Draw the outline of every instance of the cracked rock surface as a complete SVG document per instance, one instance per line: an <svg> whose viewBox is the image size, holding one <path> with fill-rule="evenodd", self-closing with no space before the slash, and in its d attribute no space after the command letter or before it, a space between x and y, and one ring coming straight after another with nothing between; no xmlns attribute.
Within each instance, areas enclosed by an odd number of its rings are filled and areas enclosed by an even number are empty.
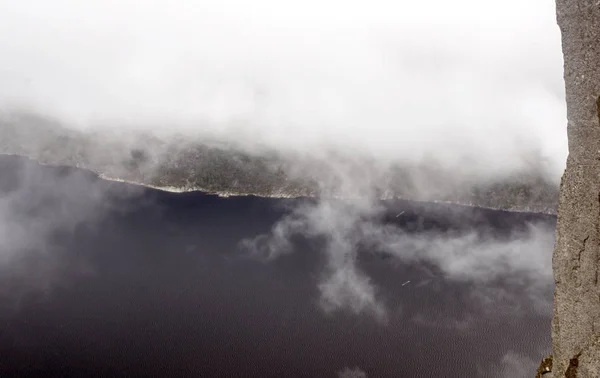
<svg viewBox="0 0 600 378"><path fill-rule="evenodd" d="M556 0L558 24L561 30L564 59L564 75L566 91L569 149L567 167L562 179L559 199L556 238L553 260L553 267L555 282L554 314L552 328L553 354L553 377L600 377L600 293L599 289L600 245L600 5L597 0Z"/></svg>

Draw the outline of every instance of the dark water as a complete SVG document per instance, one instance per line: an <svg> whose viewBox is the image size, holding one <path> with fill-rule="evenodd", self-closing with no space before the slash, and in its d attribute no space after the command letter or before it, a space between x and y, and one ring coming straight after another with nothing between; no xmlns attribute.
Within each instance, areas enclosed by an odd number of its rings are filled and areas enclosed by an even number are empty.
<svg viewBox="0 0 600 378"><path fill-rule="evenodd" d="M196 193L174 194L103 181L72 170L37 166L18 158L0 158L0 184L5 202L3 220L19 222L5 237L11 249L20 251L1 267L0 376L113 377L162 376L227 377L335 377L344 367L358 367L370 377L465 377L492 376L494 368L509 350L535 360L539 357L539 347L550 346L550 317L533 311L516 316L510 314L482 315L486 310L469 296L469 282L449 282L432 266L394 264L379 255L365 255L359 262L385 293L391 313L387 325L376 321L372 317L342 312L327 314L318 306L318 282L322 255L311 242L300 244L297 252L268 263L240 258L238 241L268 231L294 201L250 197L222 198ZM554 223L554 218L425 204L393 202L388 219L415 233L431 229L491 229L501 235L534 219ZM408 280L418 280L426 271L435 284L418 287L402 284ZM471 320L469 328L448 326L443 320ZM16 229L28 231L27 238L11 241ZM438 319L432 322L417 322L415 318ZM403 210L407 213L398 219L393 215Z"/></svg>

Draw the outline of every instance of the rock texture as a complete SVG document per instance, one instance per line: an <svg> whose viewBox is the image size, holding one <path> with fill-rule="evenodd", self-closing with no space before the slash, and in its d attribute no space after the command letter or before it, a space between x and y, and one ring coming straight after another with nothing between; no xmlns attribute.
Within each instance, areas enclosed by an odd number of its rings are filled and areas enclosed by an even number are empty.
<svg viewBox="0 0 600 378"><path fill-rule="evenodd" d="M543 359L537 370L537 374L536 374L535 378L544 378L550 376L548 375L552 373L552 356L550 356Z"/></svg>
<svg viewBox="0 0 600 378"><path fill-rule="evenodd" d="M553 349L553 377L600 377L600 289L599 285L600 249L600 2L596 0L556 0L557 10L557 20L562 34L568 125L569 153L566 170L562 179L559 199L556 238L553 260L555 283L554 313L552 329Z"/></svg>

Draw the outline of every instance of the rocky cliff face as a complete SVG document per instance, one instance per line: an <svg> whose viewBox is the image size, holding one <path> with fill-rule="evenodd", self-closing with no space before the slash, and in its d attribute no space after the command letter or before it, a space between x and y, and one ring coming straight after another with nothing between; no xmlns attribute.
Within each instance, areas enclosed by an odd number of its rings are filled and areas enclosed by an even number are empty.
<svg viewBox="0 0 600 378"><path fill-rule="evenodd" d="M596 0L556 0L558 23L561 29L564 58L564 77L566 86L569 150L567 167L562 180L559 199L555 249L553 256L553 266L555 281L554 313L552 334L553 344L553 377L600 377L600 294L599 286L600 252L600 42L600 3Z"/></svg>

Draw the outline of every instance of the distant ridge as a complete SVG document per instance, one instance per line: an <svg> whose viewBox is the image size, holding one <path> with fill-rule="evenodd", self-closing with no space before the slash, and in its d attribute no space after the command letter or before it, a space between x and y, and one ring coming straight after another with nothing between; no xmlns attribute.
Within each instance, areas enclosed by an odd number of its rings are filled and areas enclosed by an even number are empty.
<svg viewBox="0 0 600 378"><path fill-rule="evenodd" d="M288 198L321 196L343 198L345 194L334 185L327 185L331 190L324 192L320 183L332 176L331 172L317 162L306 161L307 167L320 167L315 170L307 170L308 174L291 176L287 173L290 161L275 152L269 151L261 155L251 154L213 141L191 142L183 138L174 138L168 143L154 136L142 133L120 134L82 132L72 130L41 117L24 114L0 116L0 154L25 156L46 165L64 165L87 169L108 180L122 181L173 192L199 191L225 196L252 195L266 197ZM406 167L394 166L385 176L374 179L381 200L394 198L430 202L442 202L507 211L556 214L559 184L547 182L535 168L516 177L483 184L467 184L465 179L440 170L433 166ZM369 174L373 162L352 161L347 164L359 174Z"/></svg>

